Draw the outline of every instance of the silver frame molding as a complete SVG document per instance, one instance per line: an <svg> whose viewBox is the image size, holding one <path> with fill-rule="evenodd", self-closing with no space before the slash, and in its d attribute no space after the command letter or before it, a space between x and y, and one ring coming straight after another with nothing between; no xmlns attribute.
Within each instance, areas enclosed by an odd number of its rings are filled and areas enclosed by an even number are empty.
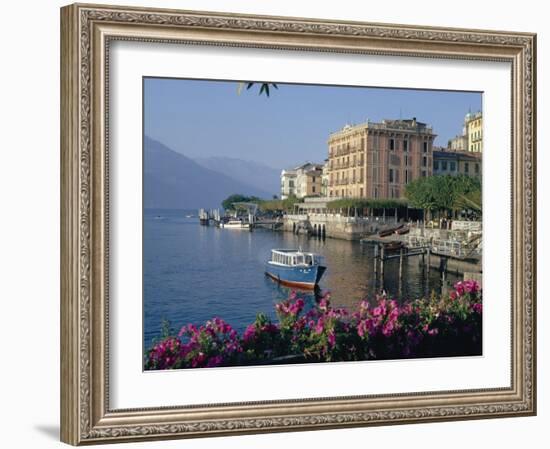
<svg viewBox="0 0 550 449"><path fill-rule="evenodd" d="M536 144L536 35L528 33L443 28L202 12L76 4L61 8L61 440L74 445L97 443L304 430L532 415L536 414L536 170L535 150ZM512 167L512 305L512 372L510 388L330 398L306 398L287 401L274 401L124 410L111 410L109 406L108 321L108 215L108 64L109 44L116 40L331 52L510 62L512 69L512 115L511 119Z"/></svg>

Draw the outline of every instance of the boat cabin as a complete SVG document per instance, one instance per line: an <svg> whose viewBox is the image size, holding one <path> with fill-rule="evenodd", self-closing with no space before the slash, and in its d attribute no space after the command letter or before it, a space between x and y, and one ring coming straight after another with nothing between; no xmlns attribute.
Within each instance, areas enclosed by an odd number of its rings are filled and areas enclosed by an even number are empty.
<svg viewBox="0 0 550 449"><path fill-rule="evenodd" d="M316 265L320 263L321 256L313 253L305 252L294 250L272 250L272 255L271 262L276 264L290 266L309 266Z"/></svg>

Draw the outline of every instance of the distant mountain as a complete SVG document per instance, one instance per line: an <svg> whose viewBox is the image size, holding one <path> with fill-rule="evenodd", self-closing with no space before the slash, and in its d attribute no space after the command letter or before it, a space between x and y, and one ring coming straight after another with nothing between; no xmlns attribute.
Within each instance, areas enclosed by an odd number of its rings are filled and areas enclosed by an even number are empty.
<svg viewBox="0 0 550 449"><path fill-rule="evenodd" d="M253 195L263 198L271 198L270 193L246 183L241 182L219 172L208 169L180 153L174 151L157 141L145 136L144 141L144 208L178 208L185 209L214 208L221 207L222 200L233 194Z"/></svg>
<svg viewBox="0 0 550 449"><path fill-rule="evenodd" d="M261 190L266 191L274 195L280 195L280 178L281 170L275 169L256 162L248 161L235 158L221 157L210 157L206 158L195 158L194 160L204 167L224 174L237 180L241 180Z"/></svg>

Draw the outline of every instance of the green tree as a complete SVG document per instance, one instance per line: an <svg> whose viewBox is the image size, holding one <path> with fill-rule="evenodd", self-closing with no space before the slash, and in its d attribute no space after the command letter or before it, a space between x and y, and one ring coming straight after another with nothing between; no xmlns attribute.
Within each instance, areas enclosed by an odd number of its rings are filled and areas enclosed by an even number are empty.
<svg viewBox="0 0 550 449"><path fill-rule="evenodd" d="M436 176L419 178L408 184L405 190L405 196L413 207L422 209L426 212L432 213L437 211L451 214L458 210L466 208L474 210L474 208L466 205L468 202L479 205L477 212L481 213L481 183L479 179L462 175L458 176L443 175L445 176Z"/></svg>
<svg viewBox="0 0 550 449"><path fill-rule="evenodd" d="M260 198L253 196L248 196L241 194L233 194L221 202L221 204L224 210L235 210L234 203L247 202L258 203L262 201Z"/></svg>

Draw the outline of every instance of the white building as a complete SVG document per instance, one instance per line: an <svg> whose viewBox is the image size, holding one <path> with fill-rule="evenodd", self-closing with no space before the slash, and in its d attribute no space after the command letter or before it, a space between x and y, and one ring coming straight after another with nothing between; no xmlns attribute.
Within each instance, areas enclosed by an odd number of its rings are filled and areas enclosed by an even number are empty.
<svg viewBox="0 0 550 449"><path fill-rule="evenodd" d="M295 196L301 198L315 196L320 196L322 192L322 185L323 165L307 162L292 169L281 171L281 198L286 199L291 196Z"/></svg>

